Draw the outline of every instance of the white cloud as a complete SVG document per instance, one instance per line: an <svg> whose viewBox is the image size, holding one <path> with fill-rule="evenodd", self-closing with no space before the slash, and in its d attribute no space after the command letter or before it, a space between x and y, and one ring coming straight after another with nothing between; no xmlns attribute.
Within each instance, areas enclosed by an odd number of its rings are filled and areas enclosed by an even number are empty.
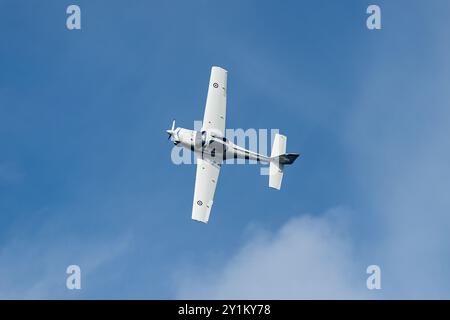
<svg viewBox="0 0 450 320"><path fill-rule="evenodd" d="M354 261L351 244L346 235L346 227L339 222L347 213L341 209L334 209L319 217L303 216L292 219L277 232L273 234L267 233L253 237L223 268L213 269L197 265L193 270L182 275L178 274L178 298L239 299L302 299L321 298L326 299L365 298L367 293L365 267L358 266Z"/></svg>

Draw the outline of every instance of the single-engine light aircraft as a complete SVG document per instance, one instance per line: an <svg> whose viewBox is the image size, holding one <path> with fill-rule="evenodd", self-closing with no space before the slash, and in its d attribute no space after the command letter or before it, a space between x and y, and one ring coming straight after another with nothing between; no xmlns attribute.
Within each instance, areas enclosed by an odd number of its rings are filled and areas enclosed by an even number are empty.
<svg viewBox="0 0 450 320"><path fill-rule="evenodd" d="M269 164L269 187L280 190L284 166L294 163L299 154L293 153L286 153L286 136L277 134L275 135L270 157L250 151L236 145L225 138L225 126L227 91L227 71L221 67L212 67L203 121L201 131L198 131L175 127L175 119L170 130L166 130L174 144L189 149L194 152L197 158L196 178L192 214L192 219L205 223L208 222L213 202L214 195L222 163L229 158L252 160Z"/></svg>

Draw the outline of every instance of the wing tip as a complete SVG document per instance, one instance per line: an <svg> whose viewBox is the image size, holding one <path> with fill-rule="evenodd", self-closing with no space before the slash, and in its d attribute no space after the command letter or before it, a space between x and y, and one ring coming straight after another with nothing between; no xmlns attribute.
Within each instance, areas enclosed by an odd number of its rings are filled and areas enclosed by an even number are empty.
<svg viewBox="0 0 450 320"><path fill-rule="evenodd" d="M197 204L194 204L194 206L193 211L191 216L192 220L206 224L207 224L209 219L210 213L210 209L205 208L199 209L201 208L195 205Z"/></svg>
<svg viewBox="0 0 450 320"><path fill-rule="evenodd" d="M203 224L208 224L208 220L207 219L203 219L195 217L192 217L192 221L193 220L197 222L199 222Z"/></svg>
<svg viewBox="0 0 450 320"><path fill-rule="evenodd" d="M269 184L269 188L276 190L279 190L277 191L281 190L281 185Z"/></svg>
<svg viewBox="0 0 450 320"><path fill-rule="evenodd" d="M224 68L219 66L212 66L212 70L216 69L224 71L225 73L229 72Z"/></svg>

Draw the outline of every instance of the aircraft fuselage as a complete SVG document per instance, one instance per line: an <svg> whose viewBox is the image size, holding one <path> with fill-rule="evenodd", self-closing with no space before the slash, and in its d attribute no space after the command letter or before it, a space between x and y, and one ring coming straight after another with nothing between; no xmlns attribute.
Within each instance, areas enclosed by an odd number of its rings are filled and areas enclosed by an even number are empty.
<svg viewBox="0 0 450 320"><path fill-rule="evenodd" d="M240 159L253 160L263 162L270 162L270 158L264 155L259 154L238 146L217 133L209 131L198 131L181 128L176 128L174 131L174 142L175 144L191 150L203 158L206 156L210 159L215 159L217 164L228 159Z"/></svg>

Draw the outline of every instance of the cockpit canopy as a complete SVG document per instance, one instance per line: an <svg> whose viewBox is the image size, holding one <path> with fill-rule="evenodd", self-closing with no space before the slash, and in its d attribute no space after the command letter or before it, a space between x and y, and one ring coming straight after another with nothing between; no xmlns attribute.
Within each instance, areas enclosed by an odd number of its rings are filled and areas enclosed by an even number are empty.
<svg viewBox="0 0 450 320"><path fill-rule="evenodd" d="M202 131L201 134L201 141L202 147L209 145L214 142L214 135L205 131Z"/></svg>
<svg viewBox="0 0 450 320"><path fill-rule="evenodd" d="M197 147L203 147L201 148L211 147L218 150L222 150L224 151L227 149L225 143L226 139L224 138L220 138L221 142L215 140L219 139L215 136L215 134L210 132L204 131L200 132L197 132L196 138L195 141ZM214 146L213 145L217 144L217 146L212 147Z"/></svg>

